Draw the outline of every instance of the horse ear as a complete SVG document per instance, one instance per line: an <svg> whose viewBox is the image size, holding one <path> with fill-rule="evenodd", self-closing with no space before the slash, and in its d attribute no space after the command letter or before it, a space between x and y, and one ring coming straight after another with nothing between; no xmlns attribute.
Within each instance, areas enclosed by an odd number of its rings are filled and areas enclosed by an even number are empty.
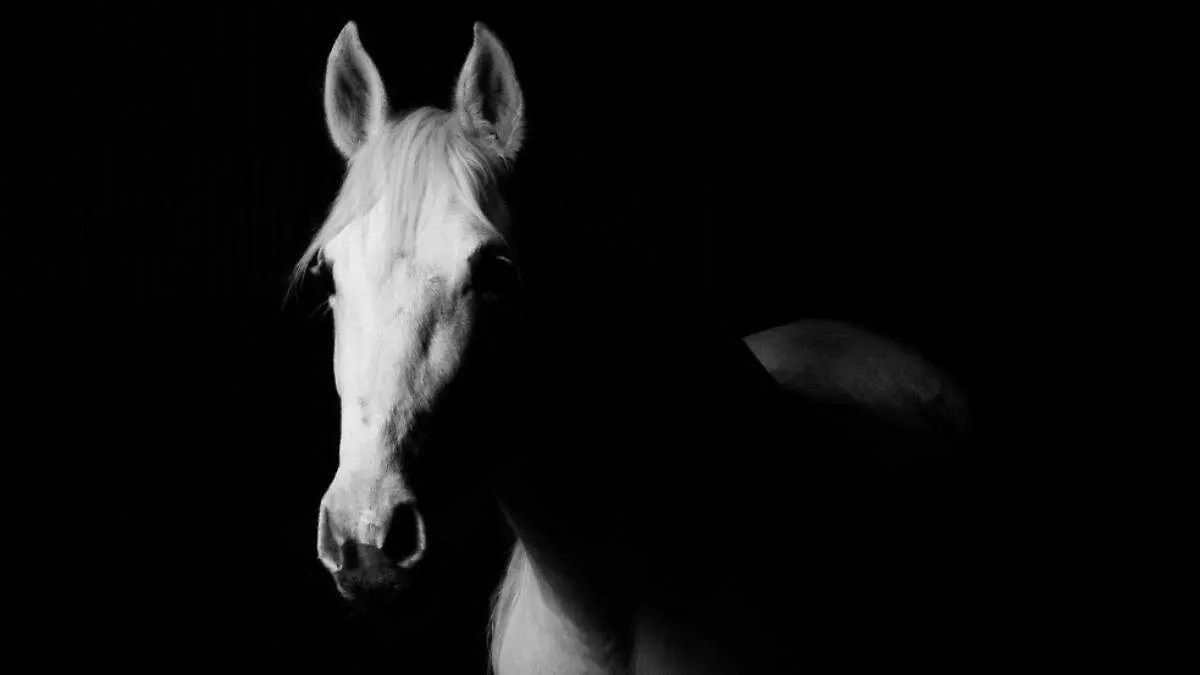
<svg viewBox="0 0 1200 675"><path fill-rule="evenodd" d="M474 25L474 42L459 77L455 94L456 113L465 129L502 159L511 161L521 147L524 129L524 114L523 97L509 56L500 42L484 24L477 21Z"/></svg>
<svg viewBox="0 0 1200 675"><path fill-rule="evenodd" d="M334 144L342 155L348 159L368 138L382 127L387 113L386 97L382 81L376 68L361 44L355 22L349 21L341 31L328 58L325 80L324 103L327 125Z"/></svg>

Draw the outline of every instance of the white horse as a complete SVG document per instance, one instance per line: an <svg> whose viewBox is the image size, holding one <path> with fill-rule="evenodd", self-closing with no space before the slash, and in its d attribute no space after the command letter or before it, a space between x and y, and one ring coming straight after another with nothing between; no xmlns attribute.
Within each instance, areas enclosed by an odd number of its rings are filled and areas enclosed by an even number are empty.
<svg viewBox="0 0 1200 675"><path fill-rule="evenodd" d="M934 476L966 435L963 402L953 385L923 360L882 338L833 322L799 322L738 340L668 304L568 231L511 221L498 185L521 150L526 110L512 61L496 37L479 23L449 111L422 108L400 116L390 113L381 78L350 22L341 32L327 61L325 111L332 141L348 162L348 175L327 220L297 266L297 279L317 261L336 283L329 301L335 325L334 372L341 403L340 466L320 505L317 552L344 596L358 600L393 597L419 578L421 564L458 517L447 486L465 473L478 474L498 500L518 540L494 606L491 660L499 675L788 672L832 658L846 666L869 657L895 663L941 651L949 638L916 629L952 611L933 586L958 564L942 514L953 511Z"/></svg>

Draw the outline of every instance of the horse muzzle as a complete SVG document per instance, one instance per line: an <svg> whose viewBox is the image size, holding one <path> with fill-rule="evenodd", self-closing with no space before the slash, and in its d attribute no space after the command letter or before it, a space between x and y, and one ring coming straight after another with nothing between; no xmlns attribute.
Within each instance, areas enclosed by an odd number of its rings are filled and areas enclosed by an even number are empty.
<svg viewBox="0 0 1200 675"><path fill-rule="evenodd" d="M396 504L382 517L372 512L359 513L351 520L346 512L333 509L326 498L319 513L317 552L320 562L330 571L342 596L350 601L390 601L406 589L418 572L426 551L426 535L424 519L413 501Z"/></svg>

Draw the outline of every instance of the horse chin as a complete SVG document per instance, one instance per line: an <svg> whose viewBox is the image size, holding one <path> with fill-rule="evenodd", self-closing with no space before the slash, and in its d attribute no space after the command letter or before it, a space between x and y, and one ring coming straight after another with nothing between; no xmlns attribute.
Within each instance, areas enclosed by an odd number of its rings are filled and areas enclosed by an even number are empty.
<svg viewBox="0 0 1200 675"><path fill-rule="evenodd" d="M342 597L360 607L371 608L394 606L411 599L418 585L417 581L422 575L422 564L408 564L408 560L398 562L373 546L358 545L354 549L357 553L348 557L344 566L333 574L335 584Z"/></svg>
<svg viewBox="0 0 1200 675"><path fill-rule="evenodd" d="M340 571L334 575L335 585L340 595L347 601L358 607L365 608L373 608L396 607L411 599L417 586L415 582L418 575L413 571L395 567L387 569Z"/></svg>

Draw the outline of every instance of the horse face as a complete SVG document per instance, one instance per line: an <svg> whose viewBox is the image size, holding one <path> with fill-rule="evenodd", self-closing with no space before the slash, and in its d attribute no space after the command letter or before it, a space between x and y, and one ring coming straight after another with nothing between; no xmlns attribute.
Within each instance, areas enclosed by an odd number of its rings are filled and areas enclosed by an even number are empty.
<svg viewBox="0 0 1200 675"><path fill-rule="evenodd" d="M475 26L475 43L460 76L453 113L423 109L397 121L388 121L382 84L351 23L344 28L330 55L326 81L326 118L335 145L351 164L346 184L318 250L331 269L337 291L330 301L335 327L333 368L342 411L338 470L320 505L317 553L346 598L390 597L405 588L437 533L426 532L432 525L424 496L436 493L435 455L456 456L455 447L470 444L469 434L455 432L470 427L470 373L484 371L472 365L486 360L488 339L515 284L516 270L503 241L503 205L493 196L491 177L514 157L521 138L521 96L508 58L499 42L480 23ZM347 217L338 230L339 212Z"/></svg>

